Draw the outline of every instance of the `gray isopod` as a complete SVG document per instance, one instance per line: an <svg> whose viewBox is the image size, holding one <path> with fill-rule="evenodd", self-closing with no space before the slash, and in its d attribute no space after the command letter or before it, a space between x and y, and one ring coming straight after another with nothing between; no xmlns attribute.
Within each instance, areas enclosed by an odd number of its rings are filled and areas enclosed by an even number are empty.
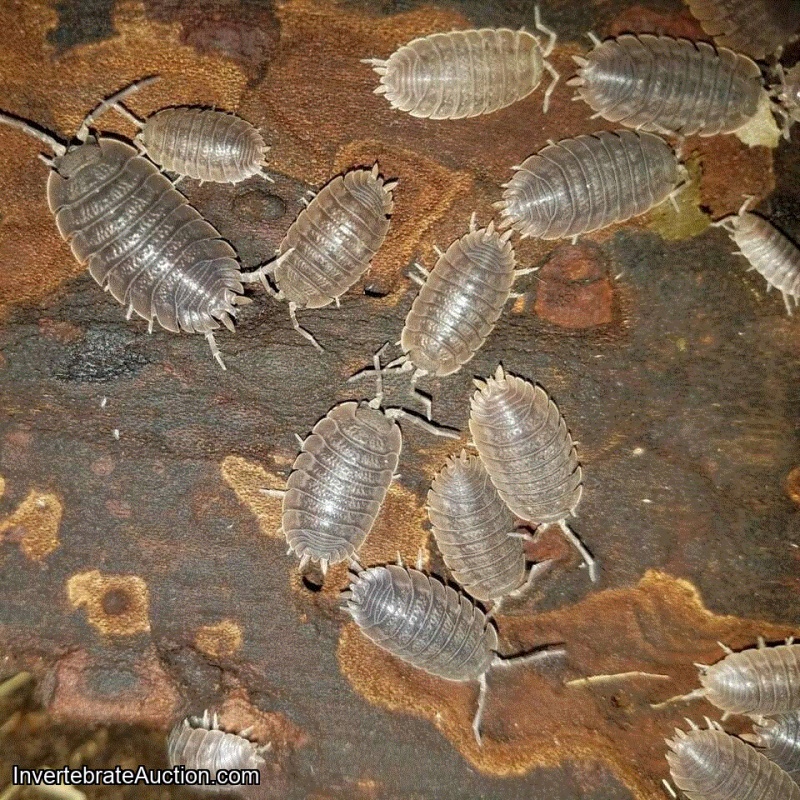
<svg viewBox="0 0 800 800"><path fill-rule="evenodd" d="M219 727L217 715L210 716L207 710L202 718L190 717L177 724L172 730L168 738L167 753L170 766L182 766L192 770L208 770L210 774L210 782L215 781L217 770L258 770L266 763L261 754L270 749L270 744L261 747L246 738L246 731L239 735L223 731ZM239 792L239 786L210 785L193 787L205 793Z"/></svg>
<svg viewBox="0 0 800 800"><path fill-rule="evenodd" d="M297 309L322 307L334 302L358 281L369 267L372 259L384 241L389 228L389 217L393 209L392 192L398 182L383 183L377 163L370 169L355 169L335 178L312 199L291 226L279 247L276 259L245 276L245 282L259 280L276 299L288 301L293 326L317 348L322 349L311 334L300 326L295 313ZM271 274L279 290L274 290L266 279Z"/></svg>
<svg viewBox="0 0 800 800"><path fill-rule="evenodd" d="M691 722L692 729L687 732L676 729L676 738L666 740L670 750L666 755L673 781L692 800L800 800L800 786L794 783L789 775L753 748L717 727L701 730Z"/></svg>
<svg viewBox="0 0 800 800"><path fill-rule="evenodd" d="M492 614L496 613L503 598L521 593L550 563L546 562L532 566L526 582L526 560L520 534L514 532L515 522L512 513L500 496L479 458L475 456L468 456L463 449L458 457L452 457L434 479L428 494L427 509L436 543L455 580L473 597L482 601L493 601Z"/></svg>
<svg viewBox="0 0 800 800"><path fill-rule="evenodd" d="M583 487L581 469L573 442L563 417L544 389L507 373L499 366L494 376L484 381L475 381L478 389L472 398L469 425L473 440L485 468L503 500L514 514L525 521L544 524L557 523L565 536L579 551L589 570L591 581L597 581L596 563L578 538L565 522L573 514L581 498Z"/></svg>
<svg viewBox="0 0 800 800"><path fill-rule="evenodd" d="M48 203L62 237L69 243L76 259L87 266L92 277L118 301L128 307L128 319L135 313L147 320L151 332L155 321L171 332L204 333L215 359L225 368L212 332L222 324L232 331L237 306L251 301L241 296L243 279L236 253L160 171L134 148L114 138L90 136L89 124L109 107L112 97L87 116L76 135L77 143L66 146L52 136L18 118L0 113L0 122L19 129L50 146L56 156L44 159L51 168L47 186Z"/></svg>
<svg viewBox="0 0 800 800"><path fill-rule="evenodd" d="M626 34L603 42L595 39L595 48L585 57L574 57L580 67L577 76L567 83L578 88L578 95L602 118L639 130L673 134L709 136L736 131L756 114L763 90L760 69L751 59L724 48L716 49L710 44L663 36Z"/></svg>
<svg viewBox="0 0 800 800"><path fill-rule="evenodd" d="M434 34L416 39L398 49L387 59L364 59L381 78L375 93L385 95L391 106L417 117L436 119L460 119L494 112L524 98L538 87L545 68L553 78L544 96L544 112L548 110L549 98L559 78L558 73L546 59L552 52L557 35L542 24L537 6L535 12L535 27L550 38L544 49L535 36L523 30L497 29L465 30Z"/></svg>
<svg viewBox="0 0 800 800"><path fill-rule="evenodd" d="M754 734L742 734L741 738L760 748L760 752L791 775L795 781L800 783L800 709L770 718L765 718L753 726Z"/></svg>
<svg viewBox="0 0 800 800"><path fill-rule="evenodd" d="M800 301L800 249L766 220L745 210L753 198L748 198L737 214L725 218L713 224L724 228L739 248L739 254L743 255L751 265L750 269L755 270L764 277L768 285L768 289L777 288L782 295L787 312L791 315L792 311L790 300L793 299L796 306Z"/></svg>
<svg viewBox="0 0 800 800"><path fill-rule="evenodd" d="M550 648L525 655L507 658L497 654L498 640L496 629L483 612L472 601L436 579L414 569L391 565L361 570L353 577L345 596L347 609L364 634L376 644L413 666L444 679L460 682L476 680L480 685L478 704L472 727L479 745L481 741L480 728L487 687L486 673L495 666L509 666L552 656L564 652Z"/></svg>
<svg viewBox="0 0 800 800"><path fill-rule="evenodd" d="M772 87L770 93L773 98L773 110L783 119L782 131L785 139L790 139L790 130L793 123L800 120L800 63L785 72L779 63L776 68L780 84Z"/></svg>
<svg viewBox="0 0 800 800"><path fill-rule="evenodd" d="M791 0L686 0L691 13L701 24L704 31L714 38L715 43L760 61L777 52L796 37L797 30L800 25L800 6Z"/></svg>
<svg viewBox="0 0 800 800"><path fill-rule="evenodd" d="M515 175L504 187L503 200L495 204L503 216L500 228L512 227L525 236L553 239L577 236L644 213L671 196L682 176L682 169L673 150L660 138L648 133L622 131L580 136L550 144L515 168Z"/></svg>

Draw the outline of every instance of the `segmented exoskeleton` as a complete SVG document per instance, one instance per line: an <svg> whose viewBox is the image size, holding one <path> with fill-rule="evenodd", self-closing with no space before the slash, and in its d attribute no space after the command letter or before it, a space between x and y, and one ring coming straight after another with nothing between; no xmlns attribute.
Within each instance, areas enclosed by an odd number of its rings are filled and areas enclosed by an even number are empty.
<svg viewBox="0 0 800 800"><path fill-rule="evenodd" d="M741 738L760 748L760 752L790 774L796 782L800 783L800 707L797 710L778 715L771 718L763 718L753 728L753 734L741 734Z"/></svg>

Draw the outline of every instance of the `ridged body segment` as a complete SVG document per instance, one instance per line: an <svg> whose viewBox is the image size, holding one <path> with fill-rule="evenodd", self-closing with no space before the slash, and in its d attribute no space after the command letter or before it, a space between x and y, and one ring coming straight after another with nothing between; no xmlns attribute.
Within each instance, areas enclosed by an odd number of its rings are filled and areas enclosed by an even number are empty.
<svg viewBox="0 0 800 800"><path fill-rule="evenodd" d="M463 450L459 457L449 459L448 463L436 476L428 493L427 508L437 546L454 578L471 596L483 601L496 600L518 589L525 580L525 555L521 540L509 535L514 529L514 517L502 499L478 457L468 456Z"/></svg>
<svg viewBox="0 0 800 800"><path fill-rule="evenodd" d="M435 265L416 298L406 318L401 337L401 345L410 362L425 373L440 376L449 375L457 371L474 356L494 327L509 296L514 280L515 254L510 243L493 230L481 229L472 231L451 244Z"/></svg>
<svg viewBox="0 0 800 800"><path fill-rule="evenodd" d="M792 0L686 0L692 14L700 23L705 33L713 37L716 44L747 55L756 60L761 60L774 53L794 39L800 26L800 6Z"/></svg>
<svg viewBox="0 0 800 800"><path fill-rule="evenodd" d="M789 775L752 747L722 731L712 730L691 730L668 742L671 751L666 756L674 784L684 792L689 800L800 800L800 787L794 783Z"/></svg>
<svg viewBox="0 0 800 800"><path fill-rule="evenodd" d="M380 82L391 105L416 117L435 119L460 119L494 112L524 98L539 85L543 71L543 54L537 38L530 33L505 29L481 29L437 33L416 39L400 48L388 58Z"/></svg>
<svg viewBox="0 0 800 800"><path fill-rule="evenodd" d="M48 179L47 197L61 235L70 245L76 260L87 266L92 277L119 301L147 320L155 320L167 330L206 333L220 327L218 320L235 315L234 300L242 292L241 275L235 252L159 170L131 146L111 138L99 138L72 149L56 161Z"/></svg>
<svg viewBox="0 0 800 800"><path fill-rule="evenodd" d="M800 643L769 647L754 648L730 654L714 665L701 669L700 680L707 700L725 712L740 714L769 715L785 713L800 708Z"/></svg>
<svg viewBox="0 0 800 800"><path fill-rule="evenodd" d="M400 427L380 411L355 402L347 402L336 406L314 426L294 464L283 502L283 530L290 548L299 557L322 562L326 566L349 558L360 548L372 527L396 470L402 443Z"/></svg>
<svg viewBox="0 0 800 800"><path fill-rule="evenodd" d="M466 597L459 594L453 589L417 570L392 565L364 570L352 580L350 587L351 596L347 603L350 613L365 635L378 645L410 664L439 677L454 681L477 680L486 672L494 659L497 646L497 633L483 612Z"/></svg>
<svg viewBox="0 0 800 800"><path fill-rule="evenodd" d="M488 379L484 387L476 391L472 399L469 425L473 440L487 472L502 498L514 514L524 520L540 523L560 522L570 516L579 503L582 492L582 475L576 451L564 420L555 404L542 388L498 370L498 375Z"/></svg>
<svg viewBox="0 0 800 800"><path fill-rule="evenodd" d="M264 164L266 145L261 135L253 125L233 114L209 109L179 107L164 109L148 118L138 136L149 157L167 171L204 181L234 183L245 180L259 173Z"/></svg>
<svg viewBox="0 0 800 800"><path fill-rule="evenodd" d="M760 752L787 772L791 774L795 782L800 782L800 709L763 720L760 724L754 725L754 736L750 739L757 747L762 748Z"/></svg>
<svg viewBox="0 0 800 800"><path fill-rule="evenodd" d="M578 87L578 95L605 119L644 131L690 135L712 136L737 130L756 114L763 89L760 70L751 59L724 48L716 49L710 44L663 36L627 34L604 41L589 52L575 79L569 83Z"/></svg>
<svg viewBox="0 0 800 800"><path fill-rule="evenodd" d="M646 133L623 131L580 136L549 145L523 162L505 187L501 205L502 227L511 226L523 235L548 239L569 237L596 230L646 212L666 199L680 180L679 164L674 151L659 137Z"/></svg>
<svg viewBox="0 0 800 800"><path fill-rule="evenodd" d="M274 273L276 283L285 298L300 308L317 308L328 305L354 285L365 272L388 232L389 222L388 216L393 210L392 194L375 170L358 169L337 177L325 186L301 213L289 229L279 248L279 258ZM280 259L291 247L294 251Z"/></svg>

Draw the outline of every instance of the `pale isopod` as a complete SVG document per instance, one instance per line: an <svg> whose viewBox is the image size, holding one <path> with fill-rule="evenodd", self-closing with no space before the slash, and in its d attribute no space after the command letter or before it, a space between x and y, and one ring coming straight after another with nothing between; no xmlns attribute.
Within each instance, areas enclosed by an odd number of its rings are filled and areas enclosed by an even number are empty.
<svg viewBox="0 0 800 800"><path fill-rule="evenodd" d="M0 122L22 130L52 148L55 157L44 161L51 167L47 187L48 203L61 235L70 245L76 259L87 266L92 277L118 301L128 307L128 319L135 313L148 321L151 332L155 321L169 331L205 334L216 360L225 368L212 332L223 324L232 331L237 306L250 301L242 296L242 275L235 251L151 162L129 145L114 138L89 136L89 123L109 105L107 100L84 120L77 134L77 143L66 146L52 136L20 119L1 113Z"/></svg>
<svg viewBox="0 0 800 800"><path fill-rule="evenodd" d="M312 199L291 226L279 247L276 259L245 276L245 281L261 280L265 287L277 300L288 300L292 325L318 349L322 349L311 334L300 326L295 313L297 309L322 307L334 302L358 281L369 267L372 259L383 242L389 228L389 217L393 208L392 192L397 182L384 183L376 163L372 169L355 169L335 178ZM267 281L267 274L271 274L278 288L277 293Z"/></svg>
<svg viewBox="0 0 800 800"><path fill-rule="evenodd" d="M580 136L550 144L518 166L510 182L504 185L503 200L495 204L503 216L501 228L511 226L525 236L553 239L577 236L644 213L669 197L682 177L682 169L673 150L659 136L622 130Z"/></svg>
<svg viewBox="0 0 800 800"><path fill-rule="evenodd" d="M469 425L473 440L485 468L503 500L514 514L525 521L544 524L557 523L566 537L579 551L589 570L591 581L597 580L595 561L566 523L566 519L573 514L581 498L583 487L581 469L573 442L563 417L544 389L507 373L499 366L494 376L484 381L475 381L478 389L472 398Z"/></svg>
<svg viewBox="0 0 800 800"><path fill-rule="evenodd" d="M567 83L578 87L578 94L600 117L639 130L687 135L711 136L736 131L756 114L763 89L760 69L751 59L724 48L716 49L710 44L663 36L626 34L597 44L586 58L574 57L580 67L577 76Z"/></svg>
<svg viewBox="0 0 800 800"><path fill-rule="evenodd" d="M790 774L796 782L800 782L800 709L794 711L761 720L759 724L754 725L754 734L741 734L742 738L760 748L762 753L768 758Z"/></svg>
<svg viewBox="0 0 800 800"><path fill-rule="evenodd" d="M265 763L262 753L270 749L270 745L261 747L247 739L244 731L241 735L220 730L216 713L212 716L206 711L202 718L190 717L177 724L170 733L167 746L167 753L170 766L182 766L192 770L208 770L210 781L215 781L218 770L259 770ZM193 787L198 791L218 793L239 791L238 787L210 783L204 786L198 785Z"/></svg>
<svg viewBox="0 0 800 800"><path fill-rule="evenodd" d="M685 792L689 800L741 800L748 798L763 800L800 800L800 787L794 783L789 775L749 745L715 727L703 731L692 723L692 729L687 732L676 729L676 738L666 741L671 751L666 754L672 778L676 785Z"/></svg>
<svg viewBox="0 0 800 800"><path fill-rule="evenodd" d="M776 113L783 118L783 134L786 139L790 139L790 129L792 124L800 120L800 63L785 72L781 66L777 64L777 72L781 85L772 87L771 94L775 100L773 108Z"/></svg>
<svg viewBox="0 0 800 800"><path fill-rule="evenodd" d="M544 96L544 112L548 108L550 96L560 76L546 59L552 52L557 35L541 23L538 6L535 10L535 28L549 36L548 44L543 48L535 36L523 30L497 29L464 30L438 33L416 39L398 49L387 59L363 59L380 75L380 84L374 93L384 94L392 107L407 112L415 117L438 119L460 119L494 112L526 97L540 84L545 68L553 78Z"/></svg>
<svg viewBox="0 0 800 800"><path fill-rule="evenodd" d="M507 658L497 655L498 639L496 630L486 616L472 601L436 579L418 570L392 565L361 570L352 580L345 596L347 609L363 633L375 643L404 661L431 674L452 681L464 682L476 680L480 685L478 707L472 724L476 739L480 743L480 726L487 688L486 673L494 666L508 666L551 656L563 652L555 649L539 650L527 655Z"/></svg>
<svg viewBox="0 0 800 800"><path fill-rule="evenodd" d="M700 23L706 33L714 38L715 43L759 60L775 53L795 38L800 22L800 6L791 0L687 0L691 13Z"/></svg>
<svg viewBox="0 0 800 800"><path fill-rule="evenodd" d="M724 228L739 248L739 253L745 257L751 265L750 269L755 270L764 277L770 289L776 287L782 295L787 312L791 315L792 311L790 300L793 299L796 306L800 300L800 250L785 236L766 220L745 210L753 198L749 198L743 205L738 213L725 218L713 224Z"/></svg>

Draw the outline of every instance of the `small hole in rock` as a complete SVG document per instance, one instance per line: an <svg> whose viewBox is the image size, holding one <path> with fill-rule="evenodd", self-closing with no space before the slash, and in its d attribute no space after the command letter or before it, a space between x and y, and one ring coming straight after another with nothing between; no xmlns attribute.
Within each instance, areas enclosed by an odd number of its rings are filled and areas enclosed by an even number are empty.
<svg viewBox="0 0 800 800"><path fill-rule="evenodd" d="M378 288L374 286L369 285L364 288L364 292L365 296L375 298L382 298L387 296L388 292L384 290Z"/></svg>
<svg viewBox="0 0 800 800"><path fill-rule="evenodd" d="M110 616L122 614L129 608L130 602L128 595L125 591L117 589L113 589L108 591L103 595L102 602L103 611Z"/></svg>
<svg viewBox="0 0 800 800"><path fill-rule="evenodd" d="M318 582L317 576L313 576L303 575L302 580L303 586L309 591L313 593L317 593L321 591L323 587L322 581Z"/></svg>

